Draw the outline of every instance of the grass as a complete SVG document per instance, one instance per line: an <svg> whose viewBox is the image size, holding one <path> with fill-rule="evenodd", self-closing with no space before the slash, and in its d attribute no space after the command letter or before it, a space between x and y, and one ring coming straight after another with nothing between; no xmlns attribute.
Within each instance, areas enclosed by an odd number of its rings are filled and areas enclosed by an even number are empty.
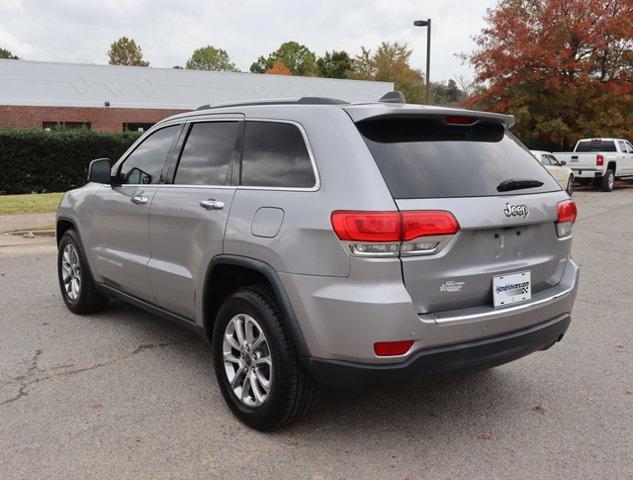
<svg viewBox="0 0 633 480"><path fill-rule="evenodd" d="M40 213L55 212L59 206L63 193L48 193L44 194L34 194L12 195L0 195L0 215L34 213Z"/></svg>

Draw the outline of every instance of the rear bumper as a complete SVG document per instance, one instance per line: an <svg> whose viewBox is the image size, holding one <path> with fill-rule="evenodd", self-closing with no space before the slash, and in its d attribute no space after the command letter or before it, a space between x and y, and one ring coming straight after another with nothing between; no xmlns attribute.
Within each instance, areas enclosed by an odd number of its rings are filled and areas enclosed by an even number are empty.
<svg viewBox="0 0 633 480"><path fill-rule="evenodd" d="M534 294L530 302L496 309L491 306L447 311L433 315L423 315L416 312L411 298L402 281L399 262L382 261L352 263L351 272L360 272L358 281L354 277L337 279L330 277L280 274L308 348L308 357L361 364L392 365L410 361L419 353L450 345L466 344L523 330L564 315L570 315L576 294L579 274L577 265L570 258L561 264L556 280L560 279L555 286ZM404 356L380 357L373 351L374 342L407 340L414 340L412 348ZM372 277L377 280L363 281Z"/></svg>
<svg viewBox="0 0 633 480"><path fill-rule="evenodd" d="M513 332L469 342L417 351L404 362L393 364L367 364L344 361L322 359L313 357L305 359L307 367L320 384L341 388L354 389L397 386L409 383L423 376L448 374L459 371L485 369L517 359L538 350L546 349L561 339L569 327L571 319L570 314L564 314L543 323Z"/></svg>
<svg viewBox="0 0 633 480"><path fill-rule="evenodd" d="M571 169L576 179L581 178L592 178L601 177L603 174L603 170L595 167L589 167L583 168L573 167Z"/></svg>

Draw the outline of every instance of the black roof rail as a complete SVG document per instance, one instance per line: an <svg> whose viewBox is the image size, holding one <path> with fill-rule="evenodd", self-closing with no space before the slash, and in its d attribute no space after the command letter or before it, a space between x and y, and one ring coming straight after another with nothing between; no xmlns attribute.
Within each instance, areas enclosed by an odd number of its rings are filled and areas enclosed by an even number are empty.
<svg viewBox="0 0 633 480"><path fill-rule="evenodd" d="M196 111L220 108L249 106L268 105L291 105L295 104L308 105L341 105L348 104L348 102L339 99L324 97L302 97L298 99L286 99L264 100L260 100L245 102L237 102L213 105L209 104L198 107Z"/></svg>

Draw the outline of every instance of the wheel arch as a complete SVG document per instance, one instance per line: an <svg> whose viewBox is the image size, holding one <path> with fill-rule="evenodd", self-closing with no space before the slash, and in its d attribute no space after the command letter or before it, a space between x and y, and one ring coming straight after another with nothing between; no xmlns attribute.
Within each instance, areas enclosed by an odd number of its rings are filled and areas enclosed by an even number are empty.
<svg viewBox="0 0 633 480"><path fill-rule="evenodd" d="M216 314L224 297L236 289L244 286L263 283L270 287L278 302L292 337L298 356L310 356L310 352L286 291L275 269L265 262L253 258L235 255L221 254L212 259L205 275L203 294L201 300L204 332L210 343Z"/></svg>
<svg viewBox="0 0 633 480"><path fill-rule="evenodd" d="M616 171L617 165L616 161L610 161L609 163L608 161L607 169L613 171L614 176L616 175Z"/></svg>
<svg viewBox="0 0 633 480"><path fill-rule="evenodd" d="M73 229L79 238L79 232L76 224L74 220L68 217L63 216L59 216L56 220L56 241L57 245L58 245L64 233L70 229Z"/></svg>

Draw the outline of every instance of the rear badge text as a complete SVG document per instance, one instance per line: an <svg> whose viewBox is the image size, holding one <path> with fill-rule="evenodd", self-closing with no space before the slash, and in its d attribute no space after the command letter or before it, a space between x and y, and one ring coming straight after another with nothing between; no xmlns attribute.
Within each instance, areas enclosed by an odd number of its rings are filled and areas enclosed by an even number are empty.
<svg viewBox="0 0 633 480"><path fill-rule="evenodd" d="M446 281L446 282L442 284L439 288L441 292L460 292L464 286L465 282L461 281Z"/></svg>

